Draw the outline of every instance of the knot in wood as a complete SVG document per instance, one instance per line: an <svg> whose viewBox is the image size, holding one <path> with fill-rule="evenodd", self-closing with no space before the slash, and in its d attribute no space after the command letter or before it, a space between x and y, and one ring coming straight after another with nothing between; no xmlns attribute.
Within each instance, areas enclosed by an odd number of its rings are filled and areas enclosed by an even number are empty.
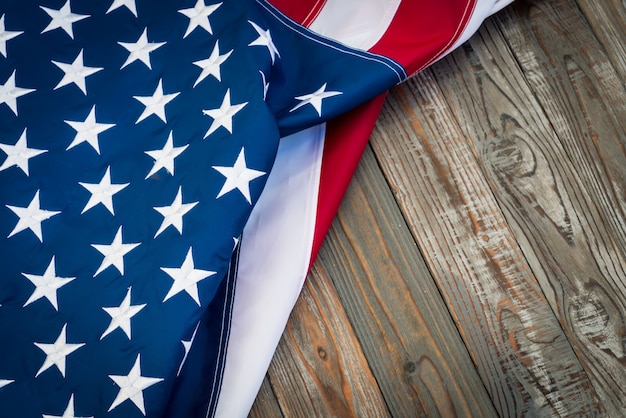
<svg viewBox="0 0 626 418"><path fill-rule="evenodd" d="M503 138L492 138L485 146L484 153L484 157L487 163L492 167L495 172L507 177L518 178L530 177L535 174L537 167L536 157L527 142L515 135L511 135Z"/></svg>
<svg viewBox="0 0 626 418"><path fill-rule="evenodd" d="M318 355L321 360L326 361L328 356L326 351L321 347L318 347L317 350Z"/></svg>
<svg viewBox="0 0 626 418"><path fill-rule="evenodd" d="M414 362L412 361L407 361L404 365L404 370L407 374L411 374L415 373L416 369L416 366Z"/></svg>

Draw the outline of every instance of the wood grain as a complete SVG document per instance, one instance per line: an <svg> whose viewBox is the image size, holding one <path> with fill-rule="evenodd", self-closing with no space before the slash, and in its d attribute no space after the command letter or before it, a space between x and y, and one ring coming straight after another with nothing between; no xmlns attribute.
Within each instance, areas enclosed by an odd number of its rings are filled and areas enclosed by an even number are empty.
<svg viewBox="0 0 626 418"><path fill-rule="evenodd" d="M326 267L374 374L391 414L397 417L419 416L446 417L495 417L494 408L426 266L411 236L369 147L365 153L320 255L319 262Z"/></svg>
<svg viewBox="0 0 626 418"><path fill-rule="evenodd" d="M431 270L497 409L501 416L580 416L597 414L601 410L589 381L563 333L504 218L462 133L459 129L431 75L427 72L394 89L388 99L372 138L372 144L407 219L414 237L425 254Z"/></svg>
<svg viewBox="0 0 626 418"><path fill-rule="evenodd" d="M620 75L622 82L626 83L626 44L624 41L624 35L626 32L626 3L622 0L604 0L600 1L592 0L578 0L577 3L584 13L589 26L594 32L599 39L615 68Z"/></svg>
<svg viewBox="0 0 626 418"><path fill-rule="evenodd" d="M624 186L626 182L626 156L624 152L625 92L618 77L572 1L554 1L520 5L499 16L500 26L514 54L510 54L497 25L488 23L468 47L445 60L445 64L435 69L441 86L465 133L473 142L473 149L539 282L610 417L626 414L625 302L626 278L624 212Z"/></svg>
<svg viewBox="0 0 626 418"><path fill-rule="evenodd" d="M285 416L358 417L384 417L389 415L387 408L373 376L327 275L317 264L313 269L294 309L293 315L284 333L268 373L281 409Z"/></svg>
<svg viewBox="0 0 626 418"><path fill-rule="evenodd" d="M554 2L526 3L522 2L499 16L500 27L516 58L525 73L533 75L528 78L528 83L551 123L576 172L584 183L577 186L589 191L592 202L587 206L598 206L602 216L607 219L606 226L615 230L608 231L614 238L621 254L626 254L626 173L623 166L626 161L626 90L615 68L611 63L573 0L560 0ZM626 45L626 32L622 32L615 42Z"/></svg>

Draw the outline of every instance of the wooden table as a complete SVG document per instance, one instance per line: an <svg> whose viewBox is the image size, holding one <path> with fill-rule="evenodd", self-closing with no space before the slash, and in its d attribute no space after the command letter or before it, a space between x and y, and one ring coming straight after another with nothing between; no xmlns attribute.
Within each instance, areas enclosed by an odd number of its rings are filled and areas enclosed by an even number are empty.
<svg viewBox="0 0 626 418"><path fill-rule="evenodd" d="M355 178L297 304L252 411L251 417L369 416L373 417L626 416L626 2L619 0L522 0L489 20L469 42L446 59L391 91Z"/></svg>

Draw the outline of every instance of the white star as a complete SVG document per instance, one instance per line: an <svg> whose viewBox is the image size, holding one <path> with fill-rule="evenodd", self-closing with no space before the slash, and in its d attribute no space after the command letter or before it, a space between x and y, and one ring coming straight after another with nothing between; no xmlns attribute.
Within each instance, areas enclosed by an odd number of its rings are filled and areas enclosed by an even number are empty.
<svg viewBox="0 0 626 418"><path fill-rule="evenodd" d="M73 40L74 38L72 24L86 18L91 17L88 15L81 15L72 13L70 6L70 0L67 0L63 7L58 10L40 6L52 19L46 28L40 33L44 33L61 27Z"/></svg>
<svg viewBox="0 0 626 418"><path fill-rule="evenodd" d="M192 345L195 339L196 334L200 324L200 322L199 321L189 341L180 340L183 345L184 351L184 355L177 372L177 376L179 376L185 363Z"/></svg>
<svg viewBox="0 0 626 418"><path fill-rule="evenodd" d="M199 26L206 30L209 34L213 34L209 19L209 17L222 3L205 6L204 0L198 0L193 8L183 9L179 10L180 13L186 16L190 19L187 30L183 37L186 38L193 30Z"/></svg>
<svg viewBox="0 0 626 418"><path fill-rule="evenodd" d="M129 185L129 183L121 184L111 184L110 168L109 166L98 184L85 183L79 182L79 184L89 191L91 196L81 213L82 214L98 204L101 203L107 208L112 215L115 215L112 198L116 194Z"/></svg>
<svg viewBox="0 0 626 418"><path fill-rule="evenodd" d="M218 198L235 189L239 190L249 203L251 203L249 185L250 181L267 174L264 172L247 168L245 159L244 148L242 148L238 156L236 161L232 167L215 166L211 167L227 178L217 197Z"/></svg>
<svg viewBox="0 0 626 418"><path fill-rule="evenodd" d="M100 338L101 340L106 336L118 328L122 329L130 341L131 337L131 318L144 308L147 304L137 305L131 305L131 289L130 287L124 299L118 307L103 307L102 309L108 313L111 317L111 320L109 325Z"/></svg>
<svg viewBox="0 0 626 418"><path fill-rule="evenodd" d="M194 87L203 80L209 75L211 75L221 82L221 76L220 67L232 53L233 49L223 55L219 55L219 50L218 41L216 41L214 48L209 58L203 60L197 61L192 64L194 64L202 69L202 71L195 82L193 87Z"/></svg>
<svg viewBox="0 0 626 418"><path fill-rule="evenodd" d="M98 135L103 132L117 125L114 124L109 124L97 123L95 115L95 106L93 106L85 120L81 122L79 121L71 121L65 120L64 122L71 126L76 132L76 134L72 142L67 149L68 150L86 141L99 155L100 153Z"/></svg>
<svg viewBox="0 0 626 418"><path fill-rule="evenodd" d="M171 101L179 95L179 92L163 95L162 80L159 80L158 86L152 96L132 96L137 100L141 102L145 107L145 109L136 122L136 124L153 114L159 117L163 122L167 123L165 111L165 106Z"/></svg>
<svg viewBox="0 0 626 418"><path fill-rule="evenodd" d="M233 116L249 103L247 102L231 106L230 89L227 90L222 103L219 108L207 110L203 110L203 114L211 117L214 119L204 138L206 138L220 127L225 127L232 135L232 120Z"/></svg>
<svg viewBox="0 0 626 418"><path fill-rule="evenodd" d="M7 31L5 27L5 15L3 14L0 18L0 54L6 57L7 56L6 45L8 41L22 34L24 31Z"/></svg>
<svg viewBox="0 0 626 418"><path fill-rule="evenodd" d="M124 244L122 241L122 227L120 227L117 232L115 237L112 243L108 245L94 244L90 244L103 255L105 256L99 268L94 275L94 278L96 276L110 266L114 266L122 276L124 273L124 266L123 257L135 248L141 244L139 243L132 243Z"/></svg>
<svg viewBox="0 0 626 418"><path fill-rule="evenodd" d="M14 382L14 380L12 380L0 379L0 388L2 388Z"/></svg>
<svg viewBox="0 0 626 418"><path fill-rule="evenodd" d="M164 302L173 296L183 291L193 298L193 299L200 307L201 305L198 294L198 282L216 274L216 272L197 269L195 269L192 253L192 248L190 248L182 265L180 268L169 268L161 267L161 270L170 276L174 281L169 291L162 302Z"/></svg>
<svg viewBox="0 0 626 418"><path fill-rule="evenodd" d="M36 90L33 89L28 89L24 88L16 87L15 82L15 76L16 72L15 70L7 80L4 85L0 85L0 104L5 103L13 112L16 116L18 115L17 106L17 98L18 98Z"/></svg>
<svg viewBox="0 0 626 418"><path fill-rule="evenodd" d="M130 400L137 406L144 416L146 415L144 403L143 391L151 386L164 380L161 378L145 377L141 375L140 356L138 353L135 363L127 375L108 375L120 388L120 389L116 397L108 411L109 412L126 400Z"/></svg>
<svg viewBox="0 0 626 418"><path fill-rule="evenodd" d="M104 68L90 67L83 66L83 52L82 48L78 55L71 64L53 61L51 62L61 69L65 74L61 80L54 89L58 89L66 85L73 83L86 95L87 94L85 81L87 77L103 69Z"/></svg>
<svg viewBox="0 0 626 418"><path fill-rule="evenodd" d="M29 159L37 156L48 151L46 150L41 150L27 147L26 130L25 128L15 145L1 144L0 142L0 149L6 153L7 157L0 167L0 172L14 166L18 167L29 177L29 168L28 163Z"/></svg>
<svg viewBox="0 0 626 418"><path fill-rule="evenodd" d="M181 235L183 226L182 217L199 203L197 202L182 204L182 187L179 187L178 192L174 200L170 206L160 207L154 207L154 209L160 213L164 218L161 225L154 238L155 238L162 232L171 225L175 227Z"/></svg>
<svg viewBox="0 0 626 418"><path fill-rule="evenodd" d="M118 8L124 6L130 10L136 18L137 17L138 17L135 0L114 0L109 9L107 10L107 14Z"/></svg>
<svg viewBox="0 0 626 418"><path fill-rule="evenodd" d="M7 237L8 238L24 230L29 229L34 233L41 242L43 242L41 225L43 221L48 219L62 212L59 211L52 211L44 210L40 209L39 191L38 189L32 200L26 208L18 207L7 205L5 206L17 215L19 219L15 227Z"/></svg>
<svg viewBox="0 0 626 418"><path fill-rule="evenodd" d="M172 132L170 132L168 139L161 150L146 151L144 152L155 160L153 167L147 175L146 179L158 172L161 168L165 168L171 175L174 175L174 160L189 146L188 144L180 147L173 147L173 141Z"/></svg>
<svg viewBox="0 0 626 418"><path fill-rule="evenodd" d="M152 42L148 42L147 35L147 28L145 28L142 34L135 43L118 42L118 44L122 46L129 51L129 56L121 68L125 67L136 60L140 60L151 70L150 53L153 51L166 44L166 42L162 42L156 43Z"/></svg>
<svg viewBox="0 0 626 418"><path fill-rule="evenodd" d="M259 37L247 46L265 46L268 50L272 60L272 64L274 64L276 55L280 58L280 55L274 44L269 30L264 30L255 23L251 21L248 21L258 33Z"/></svg>
<svg viewBox="0 0 626 418"><path fill-rule="evenodd" d="M65 324L62 329L55 343L51 344L37 343L38 342L33 343L46 354L46 359L37 373L35 377L39 376L43 372L52 366L56 366L64 378L65 376L66 357L81 347L85 345L84 343L74 344L68 344L66 341L66 330L67 324Z"/></svg>
<svg viewBox="0 0 626 418"><path fill-rule="evenodd" d="M58 312L57 294L57 290L74 280L76 277L66 278L56 276L55 265L55 257L53 256L43 275L43 276L25 273L21 273L36 286L32 294L23 306L25 307L31 303L38 300L43 297L49 300L49 301Z"/></svg>
<svg viewBox="0 0 626 418"><path fill-rule="evenodd" d="M323 86L313 93L295 97L295 99L302 101L299 103L290 110L290 113L308 104L312 105L315 109L319 116L321 117L322 100L329 97L337 96L342 94L342 92L334 91L325 91L327 84L328 83L324 83Z"/></svg>
<svg viewBox="0 0 626 418"><path fill-rule="evenodd" d="M43 418L94 418L92 417L76 417L74 414L74 394L72 394L69 399L68 404L62 416L51 415L43 414Z"/></svg>

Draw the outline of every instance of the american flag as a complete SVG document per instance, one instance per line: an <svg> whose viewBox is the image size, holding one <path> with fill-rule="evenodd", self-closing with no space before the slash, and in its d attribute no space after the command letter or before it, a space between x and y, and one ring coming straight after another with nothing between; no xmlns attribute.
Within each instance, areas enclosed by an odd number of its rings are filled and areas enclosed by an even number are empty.
<svg viewBox="0 0 626 418"><path fill-rule="evenodd" d="M390 59L353 49L321 37L292 22L264 0L3 0L0 4L0 300L0 417L211 416L219 390L228 334L240 236L272 168L281 137L335 117L407 77L402 67Z"/></svg>

